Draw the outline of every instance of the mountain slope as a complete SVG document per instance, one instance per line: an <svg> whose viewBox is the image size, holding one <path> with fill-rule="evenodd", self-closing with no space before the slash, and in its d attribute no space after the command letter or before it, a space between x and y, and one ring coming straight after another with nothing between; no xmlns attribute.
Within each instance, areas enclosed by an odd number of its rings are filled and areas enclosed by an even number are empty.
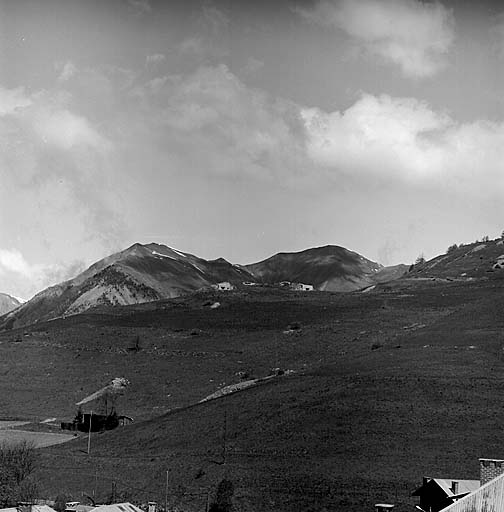
<svg viewBox="0 0 504 512"><path fill-rule="evenodd" d="M13 310L22 304L19 300L9 295L4 293L0 293L0 315L5 314Z"/></svg>
<svg viewBox="0 0 504 512"><path fill-rule="evenodd" d="M6 315L0 322L1 328L12 328L58 317L79 313L98 305L123 305L141 303L177 296L203 288L222 281L228 281L235 284L254 279L247 271L221 259L208 261L190 254L177 251L166 246L152 243L147 245L136 244L123 251L116 253L97 262L73 279L51 287L41 292L16 311Z"/></svg>
<svg viewBox="0 0 504 512"><path fill-rule="evenodd" d="M389 281L401 276L405 272L406 266L384 267L342 247L330 246L310 249L297 253L280 253L262 262L246 266L234 265L221 258L209 261L188 253L184 253L163 245L152 243L147 245L135 244L123 251L111 255L97 262L73 279L43 290L28 302L0 319L0 329L9 329L64 316L81 313L97 305L123 305L143 303L180 296L225 281L238 285L247 282L277 283L283 281L300 282L313 285L317 290L345 292L362 289L378 282Z"/></svg>
<svg viewBox="0 0 504 512"><path fill-rule="evenodd" d="M274 283L284 281L299 282L313 285L316 289L326 291L351 291L364 288L381 281L396 278L403 274L407 267L403 265L392 267L386 267L371 261L356 253L339 246L328 245L323 247L314 248L294 253L279 253L261 262L245 266L246 269L260 281L267 283Z"/></svg>
<svg viewBox="0 0 504 512"><path fill-rule="evenodd" d="M415 265L407 276L415 278L476 279L496 277L499 274L504 273L504 239L496 239L482 242L474 242L470 244L462 244L459 246L454 245L448 250L446 254L440 255L428 261Z"/></svg>

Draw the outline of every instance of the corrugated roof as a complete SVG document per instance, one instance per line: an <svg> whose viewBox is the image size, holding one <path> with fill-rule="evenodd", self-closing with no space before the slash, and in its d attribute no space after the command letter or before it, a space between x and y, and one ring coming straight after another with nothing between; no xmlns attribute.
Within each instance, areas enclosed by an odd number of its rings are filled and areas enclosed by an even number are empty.
<svg viewBox="0 0 504 512"><path fill-rule="evenodd" d="M500 511L504 510L504 473L497 477L466 496L457 501L453 504L445 508L442 512L477 512Z"/></svg>
<svg viewBox="0 0 504 512"><path fill-rule="evenodd" d="M129 502L124 502L126 503L122 503L107 505L102 505L95 508L90 512L143 512L142 510Z"/></svg>

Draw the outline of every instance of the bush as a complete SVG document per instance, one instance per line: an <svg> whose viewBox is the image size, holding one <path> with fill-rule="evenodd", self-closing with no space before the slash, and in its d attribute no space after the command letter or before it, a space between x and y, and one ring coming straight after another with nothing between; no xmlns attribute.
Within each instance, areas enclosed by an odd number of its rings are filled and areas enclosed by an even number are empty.
<svg viewBox="0 0 504 512"><path fill-rule="evenodd" d="M454 245L449 246L446 252L448 254L449 254L457 250L458 249L458 245L456 244L452 244Z"/></svg>
<svg viewBox="0 0 504 512"><path fill-rule="evenodd" d="M31 501L37 496L37 482L32 478L37 465L37 456L34 444L26 441L19 442L21 443L12 444L4 443L0 444L0 504L3 506L10 506L15 505L20 501Z"/></svg>

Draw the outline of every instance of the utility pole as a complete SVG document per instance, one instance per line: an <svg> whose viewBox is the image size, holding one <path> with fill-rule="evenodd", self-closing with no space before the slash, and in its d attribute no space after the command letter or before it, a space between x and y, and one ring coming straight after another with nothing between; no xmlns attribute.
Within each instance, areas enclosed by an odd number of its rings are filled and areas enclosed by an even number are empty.
<svg viewBox="0 0 504 512"><path fill-rule="evenodd" d="M169 468L166 472L166 479L165 498L165 512L168 512L168 495L169 477L169 470L170 472Z"/></svg>
<svg viewBox="0 0 504 512"><path fill-rule="evenodd" d="M88 441L87 452L88 456L90 453L91 437L91 433L92 417L93 413L91 410L89 422Z"/></svg>
<svg viewBox="0 0 504 512"><path fill-rule="evenodd" d="M210 496L210 488L207 489L206 498L206 503L205 512L209 512Z"/></svg>
<svg viewBox="0 0 504 512"><path fill-rule="evenodd" d="M226 461L226 453L227 433L227 410L225 410L224 413L224 425L223 436L222 455L223 465L225 465Z"/></svg>
<svg viewBox="0 0 504 512"><path fill-rule="evenodd" d="M97 483L98 469L96 466L95 471L94 485L93 492L93 499L96 500L97 488Z"/></svg>

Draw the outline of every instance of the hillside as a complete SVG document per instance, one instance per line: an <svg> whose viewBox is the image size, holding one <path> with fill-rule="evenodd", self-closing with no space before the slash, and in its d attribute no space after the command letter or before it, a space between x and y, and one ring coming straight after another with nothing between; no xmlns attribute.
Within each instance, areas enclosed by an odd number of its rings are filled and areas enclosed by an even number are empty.
<svg viewBox="0 0 504 512"><path fill-rule="evenodd" d="M86 438L43 450L39 479L50 497L62 492L77 499L96 490L99 500L107 498L115 481L118 495L142 501L164 502L166 470L170 469L169 503L192 512L205 509L207 490L212 497L218 482L225 477L234 482L236 510L288 511L293 509L367 511L377 502L395 503L397 512L410 511L415 503L410 494L425 474L449 478L477 478L477 457L504 457L501 437L504 366L502 348L504 274L494 272L486 280L458 281L415 279L398 280L365 293L304 293L268 288L253 288L224 295L210 292L126 307L102 307L79 315L0 334L0 383L5 417L36 420L52 417L71 419L75 402L118 375L131 380L131 387L118 404L119 412L134 417L134 424L93 438L91 456L86 455ZM271 375L274 369L293 370L254 387L200 405L196 403L221 388L241 381L242 372L250 378ZM131 350L139 336L140 350ZM209 308L218 299L220 308ZM225 462L223 450L225 422Z"/></svg>
<svg viewBox="0 0 504 512"><path fill-rule="evenodd" d="M203 288L207 288L216 283L226 281L236 284L254 279L247 271L222 259L208 261L190 254L177 251L166 246L152 243L147 245L136 244L123 251L102 259L74 278L70 280L43 290L20 308L0 320L0 328L8 329L54 318L77 314L99 305L121 305L143 303L181 295Z"/></svg>
<svg viewBox="0 0 504 512"><path fill-rule="evenodd" d="M19 300L9 295L4 293L0 293L0 315L2 315L11 311L18 307L21 303Z"/></svg>
<svg viewBox="0 0 504 512"><path fill-rule="evenodd" d="M480 279L488 279L495 273L499 274L504 271L504 240L500 238L483 242L476 242L452 247L446 254L440 255L422 264L415 265L409 274L409 277L416 278L439 278L465 280Z"/></svg>
<svg viewBox="0 0 504 512"><path fill-rule="evenodd" d="M123 305L144 303L183 295L202 289L208 289L214 284L225 281L240 288L244 282L277 283L281 281L300 282L313 285L318 290L346 292L366 287L378 282L387 281L400 277L406 271L407 266L384 267L344 248L333 246L311 249L298 253L280 253L260 263L244 266L231 264L224 259L208 260L161 245L152 243L147 245L136 244L125 250L102 259L74 278L44 290L14 312L0 319L0 330L29 325L33 323L80 313L100 305Z"/></svg>
<svg viewBox="0 0 504 512"><path fill-rule="evenodd" d="M326 291L350 291L362 289L381 281L395 279L405 273L407 266L385 267L377 263L373 262L354 252L338 246L329 245L324 247L314 248L294 253L279 253L263 261L245 266L245 268L259 280L265 283L275 283L283 281L299 282L313 285L316 289Z"/></svg>

